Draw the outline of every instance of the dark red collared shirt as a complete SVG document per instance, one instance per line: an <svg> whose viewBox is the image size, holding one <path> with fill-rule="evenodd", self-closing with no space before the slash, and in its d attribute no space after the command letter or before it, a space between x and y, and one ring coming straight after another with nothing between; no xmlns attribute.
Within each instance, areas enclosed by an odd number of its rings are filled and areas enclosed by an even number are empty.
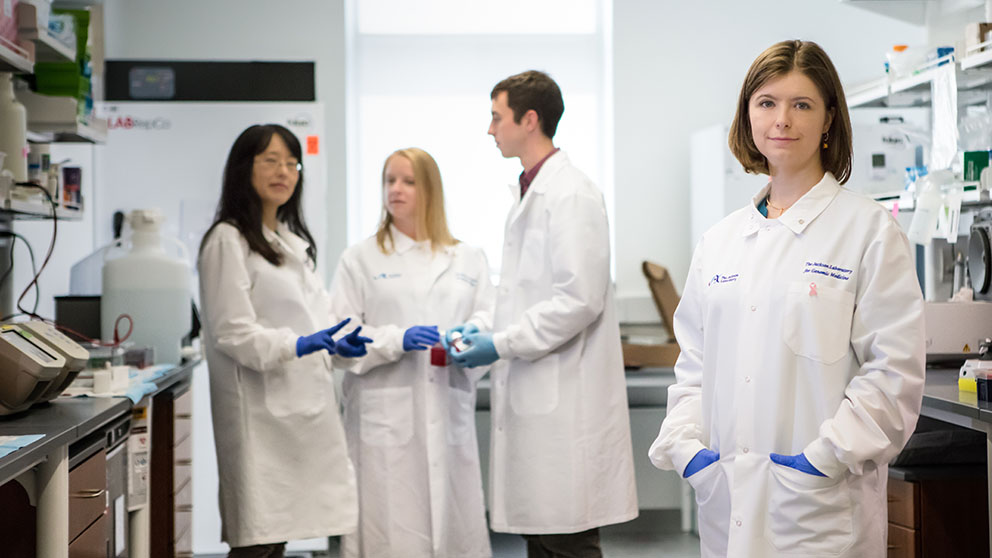
<svg viewBox="0 0 992 558"><path fill-rule="evenodd" d="M521 193L521 200L535 178L542 166L549 158L560 150L560 148L555 148L547 155L536 164L533 168L528 171L524 171L520 174L519 181Z"/></svg>

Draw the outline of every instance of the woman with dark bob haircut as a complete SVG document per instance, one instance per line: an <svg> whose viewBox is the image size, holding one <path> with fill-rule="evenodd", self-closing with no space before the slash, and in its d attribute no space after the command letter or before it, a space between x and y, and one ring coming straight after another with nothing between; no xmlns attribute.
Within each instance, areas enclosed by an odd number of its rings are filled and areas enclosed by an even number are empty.
<svg viewBox="0 0 992 558"><path fill-rule="evenodd" d="M315 268L316 248L302 216L303 176L301 146L295 135L280 125L249 126L234 142L225 167L221 196L213 225L205 235L199 252L200 298L204 311L204 343L209 371L213 423L218 465L222 537L232 548L229 557L283 557L285 541L349 533L357 524L357 499L355 481L335 396L330 364L331 353L350 358L365 355L368 338L358 336L359 328L336 341L332 338L348 321L330 327L330 299Z"/></svg>
<svg viewBox="0 0 992 558"><path fill-rule="evenodd" d="M675 367L677 383L670 388L668 412L649 454L656 467L679 471L696 490L702 555L743 557L788 556L848 558L886 555L887 463L900 451L915 427L921 405L925 358L922 298L907 239L892 216L875 201L841 187L851 173L851 129L840 79L825 52L815 43L796 40L777 43L757 57L745 78L729 140L732 151L748 172L767 174L770 181L751 201L705 233L696 248L683 296L674 317L676 336L682 351Z"/></svg>

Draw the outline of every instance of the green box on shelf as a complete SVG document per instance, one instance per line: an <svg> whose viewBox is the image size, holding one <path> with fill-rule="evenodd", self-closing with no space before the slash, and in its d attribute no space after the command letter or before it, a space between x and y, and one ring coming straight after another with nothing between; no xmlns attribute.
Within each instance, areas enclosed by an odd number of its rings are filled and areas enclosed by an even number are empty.
<svg viewBox="0 0 992 558"><path fill-rule="evenodd" d="M982 170L988 166L990 162L990 151L969 151L964 153L963 162L963 179L966 181L979 181Z"/></svg>

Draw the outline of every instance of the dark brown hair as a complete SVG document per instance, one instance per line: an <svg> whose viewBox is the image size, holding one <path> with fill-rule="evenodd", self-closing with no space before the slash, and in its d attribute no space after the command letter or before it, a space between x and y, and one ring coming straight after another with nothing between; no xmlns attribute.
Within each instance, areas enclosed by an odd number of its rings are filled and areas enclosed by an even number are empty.
<svg viewBox="0 0 992 558"><path fill-rule="evenodd" d="M279 124L251 125L236 139L229 153L223 175L221 196L216 211L213 223L204 236L200 248L201 252L209 235L218 224L225 222L235 226L246 240L250 250L259 254L276 267L282 263L282 254L265 239L262 230L262 205L261 200L251 182L254 158L265 151L274 135L279 135L297 161L302 162L302 149L299 141L291 131ZM308 243L307 254L315 266L316 260L316 244L305 223L301 204L304 180L303 170L300 170L296 187L290 199L277 209L277 219L285 223L293 233L303 238Z"/></svg>
<svg viewBox="0 0 992 558"><path fill-rule="evenodd" d="M833 110L833 117L828 133L828 147L820 151L822 165L826 171L830 171L842 185L848 180L851 172L852 144L851 126L843 88L835 68L827 55L819 45L811 41L791 40L778 43L768 48L755 59L746 76L739 95L736 114L730 130L728 143L731 151L749 173L757 174L769 172L767 161L754 144L749 115L749 105L752 95L769 81L795 71L799 71L813 81L825 102L828 113Z"/></svg>
<svg viewBox="0 0 992 558"><path fill-rule="evenodd" d="M530 70L509 77L499 82L493 89L491 93L491 99L495 99L499 93L505 91L507 95L507 103L513 112L514 122L518 124L527 111L534 110L538 117L542 132L550 139L554 137L559 122L564 110L564 105L560 89L554 80L546 74L540 71Z"/></svg>

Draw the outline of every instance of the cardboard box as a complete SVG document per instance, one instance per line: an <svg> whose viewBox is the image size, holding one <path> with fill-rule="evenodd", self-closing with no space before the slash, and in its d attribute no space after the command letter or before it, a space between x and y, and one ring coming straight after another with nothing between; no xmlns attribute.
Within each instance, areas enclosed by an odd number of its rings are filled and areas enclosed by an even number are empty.
<svg viewBox="0 0 992 558"><path fill-rule="evenodd" d="M680 352L679 346L673 342L662 344L634 344L622 343L622 349L625 367L633 368L654 367L669 367L674 366Z"/></svg>
<svg viewBox="0 0 992 558"><path fill-rule="evenodd" d="M647 280L669 342L657 344L622 343L622 349L625 367L633 368L648 367L669 367L674 366L680 352L674 336L673 316L680 299L669 274L665 267L646 261L642 265L642 270Z"/></svg>
<svg viewBox="0 0 992 558"><path fill-rule="evenodd" d="M965 28L965 52L961 54L967 57L969 48L980 43L986 42L989 32L992 31L992 23L980 22L968 23Z"/></svg>

